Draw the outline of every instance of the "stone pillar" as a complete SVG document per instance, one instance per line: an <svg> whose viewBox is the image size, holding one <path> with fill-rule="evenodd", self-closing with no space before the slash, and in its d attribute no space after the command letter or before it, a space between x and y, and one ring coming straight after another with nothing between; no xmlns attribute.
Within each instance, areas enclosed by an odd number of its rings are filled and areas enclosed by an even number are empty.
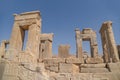
<svg viewBox="0 0 120 80"><path fill-rule="evenodd" d="M40 45L39 51L40 49L39 54L39 58L41 59L48 58L52 58L52 43L54 34L52 33L48 34L41 34L40 37L40 42L39 47Z"/></svg>
<svg viewBox="0 0 120 80"><path fill-rule="evenodd" d="M18 52L20 52L22 50L23 44L24 30L23 32L22 28L20 28L18 23L16 22L14 22L12 33L10 40L9 49L6 55L4 56L7 58L11 60L12 60L17 56Z"/></svg>
<svg viewBox="0 0 120 80"><path fill-rule="evenodd" d="M100 34L101 34L102 46L103 50L103 54L104 62L110 62L109 53L108 55L109 51L108 48L108 44L107 40L106 31L101 31ZM103 28L103 30L104 30L104 29Z"/></svg>
<svg viewBox="0 0 120 80"><path fill-rule="evenodd" d="M76 57L80 59L81 60L83 60L82 47L82 39L80 35L81 34L79 29L77 29L75 30L76 34L76 37L75 35L76 41Z"/></svg>
<svg viewBox="0 0 120 80"><path fill-rule="evenodd" d="M70 46L68 45L59 45L58 52L58 57L63 58L68 58L70 56L69 52Z"/></svg>
<svg viewBox="0 0 120 80"><path fill-rule="evenodd" d="M96 32L92 31L91 36L90 42L91 52L91 57L96 58L98 57L98 46L96 38Z"/></svg>
<svg viewBox="0 0 120 80"><path fill-rule="evenodd" d="M40 43L39 39L40 41L39 37L40 31L40 26L37 25L37 24L33 24L29 26L28 35L28 37L26 49L27 51L32 53L32 54L36 56L36 59L39 55L39 41Z"/></svg>
<svg viewBox="0 0 120 80"><path fill-rule="evenodd" d="M105 62L110 62L112 58L113 63L114 62L118 62L119 60L118 52L117 49L114 37L112 29L112 22L110 21L106 22L105 21L102 25L102 26L100 30L102 42L103 52L105 60ZM106 50L107 50L107 51L106 52ZM108 58L108 59L107 60L107 58Z"/></svg>
<svg viewBox="0 0 120 80"><path fill-rule="evenodd" d="M10 40L10 46L9 44L10 49L12 49L20 51L22 50L23 41L24 33L23 29L21 28L17 22L15 22L13 27L12 34Z"/></svg>

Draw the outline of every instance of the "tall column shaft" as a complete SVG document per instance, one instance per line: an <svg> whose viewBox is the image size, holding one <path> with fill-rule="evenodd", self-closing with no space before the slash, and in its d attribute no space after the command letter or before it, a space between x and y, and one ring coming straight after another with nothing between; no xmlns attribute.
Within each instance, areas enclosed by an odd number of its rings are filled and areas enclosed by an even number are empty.
<svg viewBox="0 0 120 80"><path fill-rule="evenodd" d="M6 55L5 56L5 57L11 59L9 60L13 60L18 54L22 49L23 45L24 33L24 32L20 27L18 23L17 25L16 21L13 26L12 34L10 39L9 48L9 49Z"/></svg>
<svg viewBox="0 0 120 80"><path fill-rule="evenodd" d="M29 26L28 34L28 38L27 43L26 50L32 53L34 56L39 57L39 46L40 40L39 42L40 38L39 40L40 36L39 38L40 31L39 26L36 24L31 24L33 25Z"/></svg>
<svg viewBox="0 0 120 80"><path fill-rule="evenodd" d="M112 25L110 24L108 24L108 28L107 31L109 40L108 38L109 42L109 44L110 52L111 56L109 56L113 58L113 62L119 61L118 51L116 45L113 33L112 29Z"/></svg>
<svg viewBox="0 0 120 80"><path fill-rule="evenodd" d="M76 51L76 57L80 59L80 60L84 60L83 59L82 46L82 38L80 36L80 31L76 29L75 32L76 30L76 49L77 53Z"/></svg>

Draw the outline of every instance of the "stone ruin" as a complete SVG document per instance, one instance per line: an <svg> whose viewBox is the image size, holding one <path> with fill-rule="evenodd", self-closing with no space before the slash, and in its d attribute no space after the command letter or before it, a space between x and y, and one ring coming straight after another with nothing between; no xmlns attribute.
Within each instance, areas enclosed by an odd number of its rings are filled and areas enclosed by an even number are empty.
<svg viewBox="0 0 120 80"><path fill-rule="evenodd" d="M110 21L104 22L100 30L102 44L103 52L103 56L100 56L99 51L98 53L98 48L96 32L90 28L86 28L81 31L77 28L76 30L75 28L76 48L76 55L74 56L69 53L70 45L65 45L63 44L59 46L58 51L58 56L55 57L52 53L52 45L54 33L41 33L41 16L39 11L34 11L30 12L27 12L19 14L14 14L14 23L10 40L4 40L1 42L0 51L0 80L120 80L120 45L116 45L114 38L114 35L112 29L112 22ZM83 52L82 47L82 41L88 41L90 42L91 56L89 56L85 53ZM28 36L25 49L23 49L24 47L24 41L26 33L24 32L28 31Z"/></svg>

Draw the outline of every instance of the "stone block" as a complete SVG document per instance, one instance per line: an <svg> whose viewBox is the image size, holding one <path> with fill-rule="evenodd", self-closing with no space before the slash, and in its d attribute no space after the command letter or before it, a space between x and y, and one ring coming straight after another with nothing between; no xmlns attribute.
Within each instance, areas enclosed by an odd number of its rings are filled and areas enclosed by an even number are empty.
<svg viewBox="0 0 120 80"><path fill-rule="evenodd" d="M59 45L58 52L58 57L63 58L68 58L70 56L69 52L70 46L68 45Z"/></svg>
<svg viewBox="0 0 120 80"><path fill-rule="evenodd" d="M49 69L50 71L54 72L58 72L58 66L50 66Z"/></svg>
<svg viewBox="0 0 120 80"><path fill-rule="evenodd" d="M98 57L99 58L88 58L86 59L86 63L90 64L103 63L104 62L102 58Z"/></svg>
<svg viewBox="0 0 120 80"><path fill-rule="evenodd" d="M116 74L114 73L108 72L110 73L97 73L93 75L93 80L99 79L102 80L120 80L120 77L116 76ZM117 74L118 74L118 73L117 72Z"/></svg>
<svg viewBox="0 0 120 80"><path fill-rule="evenodd" d="M108 68L110 72L120 72L120 62L116 63L109 63L107 64L107 68Z"/></svg>
<svg viewBox="0 0 120 80"><path fill-rule="evenodd" d="M80 67L83 68L105 68L106 66L106 64L105 63L102 63L98 64L81 64Z"/></svg>
<svg viewBox="0 0 120 80"><path fill-rule="evenodd" d="M33 63L37 62L36 58L31 52L23 51L21 52L20 52L18 56L19 56L18 61L21 63Z"/></svg>
<svg viewBox="0 0 120 80"><path fill-rule="evenodd" d="M62 73L78 73L79 71L79 66L72 64L63 63L59 63L59 72Z"/></svg>
<svg viewBox="0 0 120 80"><path fill-rule="evenodd" d="M108 72L110 71L106 68L81 68L81 73L103 73Z"/></svg>
<svg viewBox="0 0 120 80"><path fill-rule="evenodd" d="M71 80L93 80L92 75L92 73L77 73L79 74L74 74L71 78Z"/></svg>
<svg viewBox="0 0 120 80"><path fill-rule="evenodd" d="M75 58L67 58L66 61L66 63L79 64L83 63L85 62L81 59Z"/></svg>
<svg viewBox="0 0 120 80"><path fill-rule="evenodd" d="M65 63L65 59L57 58L52 58L50 59L43 59L43 61L41 62L46 63L52 63L50 64L59 63Z"/></svg>

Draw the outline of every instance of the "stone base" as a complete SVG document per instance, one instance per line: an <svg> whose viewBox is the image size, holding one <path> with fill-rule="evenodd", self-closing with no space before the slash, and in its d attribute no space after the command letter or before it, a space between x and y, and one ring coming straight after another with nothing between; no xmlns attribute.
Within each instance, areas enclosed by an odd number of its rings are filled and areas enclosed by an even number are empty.
<svg viewBox="0 0 120 80"><path fill-rule="evenodd" d="M83 68L106 68L106 63L102 63L98 64L81 64L80 67Z"/></svg>
<svg viewBox="0 0 120 80"><path fill-rule="evenodd" d="M87 58L86 61L87 64L92 64L103 63L104 62L102 58L98 57L99 58Z"/></svg>

